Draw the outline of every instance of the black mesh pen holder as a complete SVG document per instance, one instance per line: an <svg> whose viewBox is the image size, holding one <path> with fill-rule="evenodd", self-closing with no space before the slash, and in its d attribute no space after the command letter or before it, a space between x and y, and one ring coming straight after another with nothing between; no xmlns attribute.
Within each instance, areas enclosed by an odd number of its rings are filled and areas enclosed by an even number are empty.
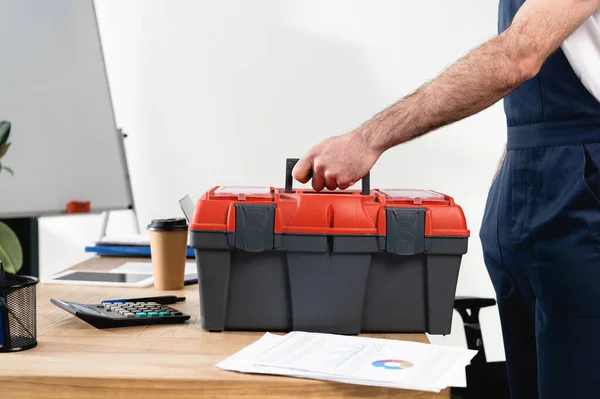
<svg viewBox="0 0 600 399"><path fill-rule="evenodd" d="M4 269L0 261L0 353L21 351L33 348L37 345L36 318L36 286L40 280L34 277L13 275L4 274Z"/></svg>

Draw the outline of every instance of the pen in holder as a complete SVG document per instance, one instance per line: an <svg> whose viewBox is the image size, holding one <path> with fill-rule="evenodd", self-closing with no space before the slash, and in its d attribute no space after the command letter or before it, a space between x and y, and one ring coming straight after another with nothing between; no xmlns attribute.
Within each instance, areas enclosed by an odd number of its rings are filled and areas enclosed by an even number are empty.
<svg viewBox="0 0 600 399"><path fill-rule="evenodd" d="M0 260L0 352L12 352L30 349L37 345L36 319L36 286L39 281L37 278L28 276L7 275Z"/></svg>

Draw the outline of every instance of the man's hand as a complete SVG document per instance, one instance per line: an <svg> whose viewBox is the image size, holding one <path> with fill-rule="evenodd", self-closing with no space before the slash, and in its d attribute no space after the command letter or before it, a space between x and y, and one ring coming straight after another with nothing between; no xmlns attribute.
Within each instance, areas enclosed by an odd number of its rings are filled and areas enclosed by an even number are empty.
<svg viewBox="0 0 600 399"><path fill-rule="evenodd" d="M304 183L308 181L311 171L313 175L313 186L316 190L342 188L346 188L366 174L384 151L434 130L477 113L496 103L527 80L536 76L545 61L573 31L598 10L600 0L527 0L516 15L511 26L501 34L478 47L449 68L438 77L415 92L376 115L355 131L346 135L331 138L312 148L299 162L293 172L293 177Z"/></svg>
<svg viewBox="0 0 600 399"><path fill-rule="evenodd" d="M353 185L368 173L382 153L372 148L360 130L340 136L329 138L315 146L297 163L292 173L293 177L304 184L312 177L312 186L317 192L324 189L335 190L336 188L345 189Z"/></svg>

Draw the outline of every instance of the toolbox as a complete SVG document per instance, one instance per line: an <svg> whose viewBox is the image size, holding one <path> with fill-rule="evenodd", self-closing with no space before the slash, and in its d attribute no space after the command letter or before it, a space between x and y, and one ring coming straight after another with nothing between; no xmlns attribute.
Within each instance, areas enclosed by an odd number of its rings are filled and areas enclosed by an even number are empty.
<svg viewBox="0 0 600 399"><path fill-rule="evenodd" d="M397 189L371 190L369 174L362 179L362 190L313 191L293 188L291 172L298 159L287 159L285 188L216 186L197 200L189 228L190 246L194 249L199 279L201 328L210 331L304 331L340 334L426 332L432 334L449 334L451 329L455 293L462 256L467 252L469 233L463 211L450 196L433 191Z"/></svg>

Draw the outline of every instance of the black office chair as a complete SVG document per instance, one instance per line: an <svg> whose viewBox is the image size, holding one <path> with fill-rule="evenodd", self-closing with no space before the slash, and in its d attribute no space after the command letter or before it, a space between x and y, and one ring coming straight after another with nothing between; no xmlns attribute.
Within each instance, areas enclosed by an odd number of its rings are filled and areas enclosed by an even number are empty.
<svg viewBox="0 0 600 399"><path fill-rule="evenodd" d="M479 317L480 310L484 308L496 305L496 301L490 298L458 297L455 300L454 307L462 317L468 348L479 352L466 368L467 388L451 388L452 399L510 399L507 375L505 362L487 362L484 345L481 332L481 327Z"/></svg>

